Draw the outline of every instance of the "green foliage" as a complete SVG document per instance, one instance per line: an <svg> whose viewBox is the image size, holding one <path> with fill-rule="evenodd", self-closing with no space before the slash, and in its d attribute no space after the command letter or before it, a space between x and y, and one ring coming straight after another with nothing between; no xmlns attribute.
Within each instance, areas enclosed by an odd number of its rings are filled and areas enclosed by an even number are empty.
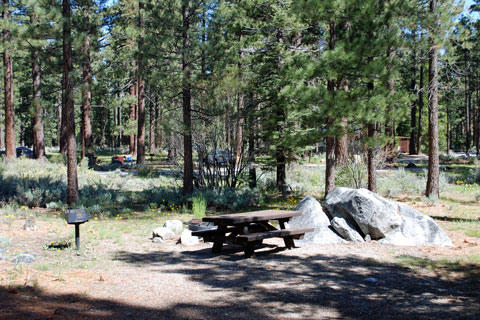
<svg viewBox="0 0 480 320"><path fill-rule="evenodd" d="M192 211L196 219L202 219L206 214L207 204L206 200L203 196L199 195L201 196L196 196L193 198L192 205Z"/></svg>

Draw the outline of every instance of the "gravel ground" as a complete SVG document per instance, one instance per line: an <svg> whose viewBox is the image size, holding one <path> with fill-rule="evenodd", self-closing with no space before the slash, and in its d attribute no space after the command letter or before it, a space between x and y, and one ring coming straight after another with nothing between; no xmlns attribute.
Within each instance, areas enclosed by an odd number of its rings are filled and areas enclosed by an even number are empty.
<svg viewBox="0 0 480 320"><path fill-rule="evenodd" d="M398 264L398 257L404 255L422 259L426 257L433 259L448 256L458 256L479 252L475 239L449 232L456 246L452 248L418 247L400 247L372 243L358 244L306 245L290 250L284 250L281 239L268 239L253 259L245 259L239 248L227 246L222 255L210 254L211 245L202 243L192 247L186 247L173 241L157 244L145 239L120 246L104 240L100 247L86 253L95 256L102 261L92 268L65 271L60 279L51 271L41 272L26 268L28 279L36 278L34 283L26 281L22 287L10 286L5 272L11 268L8 261L0 261L0 310L0 319L197 319L446 319L480 319L479 273L475 265L463 265L461 272L403 267Z"/></svg>

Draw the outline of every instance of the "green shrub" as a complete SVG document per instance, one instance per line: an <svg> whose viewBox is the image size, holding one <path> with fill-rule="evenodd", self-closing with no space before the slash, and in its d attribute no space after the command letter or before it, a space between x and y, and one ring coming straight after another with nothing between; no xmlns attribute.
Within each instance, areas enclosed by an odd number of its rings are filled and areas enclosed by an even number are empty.
<svg viewBox="0 0 480 320"><path fill-rule="evenodd" d="M207 203L205 198L201 195L200 196L196 196L193 198L192 207L192 211L196 219L201 219L205 216L207 207Z"/></svg>

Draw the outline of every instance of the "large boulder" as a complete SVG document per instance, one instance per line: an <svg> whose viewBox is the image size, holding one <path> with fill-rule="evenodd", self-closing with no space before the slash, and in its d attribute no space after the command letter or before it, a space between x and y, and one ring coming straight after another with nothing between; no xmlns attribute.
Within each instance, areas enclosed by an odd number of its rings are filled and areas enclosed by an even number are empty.
<svg viewBox="0 0 480 320"><path fill-rule="evenodd" d="M388 234L393 233L400 228L402 221L401 217L397 211L397 205L393 202L382 197L366 189L354 189L341 187L336 189L328 194L326 198L325 205L332 217L338 217L343 218L348 221L353 225L357 226L362 236L370 235L373 241L383 238Z"/></svg>
<svg viewBox="0 0 480 320"><path fill-rule="evenodd" d="M325 205L329 212L334 217L344 218L348 224L356 228L360 235L364 237L368 235L374 240L379 240L380 242L401 245L440 245L451 246L452 242L440 227L436 224L434 220L412 208L384 198L368 190L364 189L337 188L327 196Z"/></svg>
<svg viewBox="0 0 480 320"><path fill-rule="evenodd" d="M404 204L398 204L398 210L402 217L402 221L401 230L402 234L413 241L415 245L436 245L453 246L452 242L446 234L432 218Z"/></svg>
<svg viewBox="0 0 480 320"><path fill-rule="evenodd" d="M322 244L343 242L344 240L331 229L330 225L330 221L328 217L324 212L319 202L311 196L307 196L296 206L295 210L303 212L301 216L294 217L290 220L289 225L291 227L314 227L314 232L307 232L302 240L298 242L309 244Z"/></svg>

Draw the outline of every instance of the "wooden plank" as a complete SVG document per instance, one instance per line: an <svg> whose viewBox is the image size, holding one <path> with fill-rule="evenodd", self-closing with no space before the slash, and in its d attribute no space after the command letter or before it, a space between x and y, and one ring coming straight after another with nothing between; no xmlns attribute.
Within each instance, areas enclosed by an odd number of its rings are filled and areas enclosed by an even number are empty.
<svg viewBox="0 0 480 320"><path fill-rule="evenodd" d="M283 237L285 245L288 249L291 249L295 247L295 245L292 237L290 236L286 236L288 237ZM280 228L283 230L287 229L286 228L285 223L286 223L285 219L280 219L279 222ZM305 232L301 233L304 234Z"/></svg>
<svg viewBox="0 0 480 320"><path fill-rule="evenodd" d="M222 252L223 244L225 241L225 235L227 230L227 226L225 225L219 225L215 233L214 238L214 244L212 250L213 253L220 253Z"/></svg>
<svg viewBox="0 0 480 320"><path fill-rule="evenodd" d="M281 219L290 218L296 216L300 216L302 213L299 211L273 210L261 210L263 211L258 211L242 213L230 214L218 216L214 216L204 217L202 220L206 222L213 222L217 224L225 223L226 224L235 224L255 222Z"/></svg>
<svg viewBox="0 0 480 320"><path fill-rule="evenodd" d="M217 228L214 229L204 230L192 231L192 236L202 237L216 234ZM227 233L235 231L237 231L238 228L234 226L229 226L225 229Z"/></svg>
<svg viewBox="0 0 480 320"><path fill-rule="evenodd" d="M309 232L315 231L314 230L314 228L310 227L306 227L304 228L300 228L286 229L270 231L265 232L240 235L237 238L244 241L250 242L258 240L276 237L287 237L306 234L304 233Z"/></svg>

